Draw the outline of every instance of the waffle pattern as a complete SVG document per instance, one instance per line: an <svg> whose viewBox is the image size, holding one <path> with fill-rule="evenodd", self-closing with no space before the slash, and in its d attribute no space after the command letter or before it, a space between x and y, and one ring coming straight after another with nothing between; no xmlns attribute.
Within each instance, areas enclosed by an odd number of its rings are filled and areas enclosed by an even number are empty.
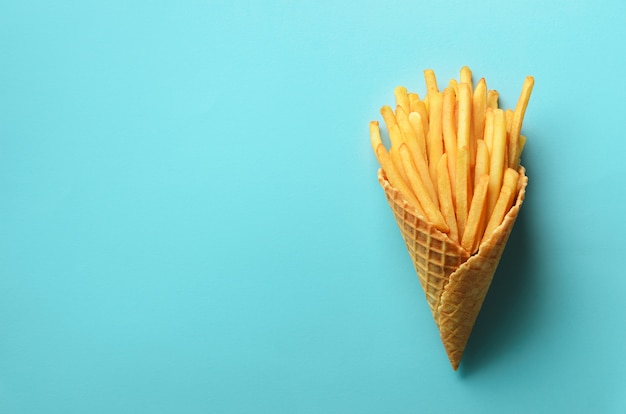
<svg viewBox="0 0 626 414"><path fill-rule="evenodd" d="M424 291L435 321L439 327L441 338L453 368L457 370L468 339L489 287L525 195L525 189L528 181L523 166L520 170L520 188L516 202L507 214L502 224L496 228L492 236L481 244L477 253L471 257L463 248L431 225L406 202L398 191L390 185L381 168L378 174L379 181L385 192L386 196L402 235Z"/></svg>

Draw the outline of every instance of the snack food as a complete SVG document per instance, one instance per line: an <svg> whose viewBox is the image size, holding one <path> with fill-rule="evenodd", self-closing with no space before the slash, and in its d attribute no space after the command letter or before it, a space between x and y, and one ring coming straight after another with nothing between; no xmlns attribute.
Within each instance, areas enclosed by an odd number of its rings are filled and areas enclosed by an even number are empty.
<svg viewBox="0 0 626 414"><path fill-rule="evenodd" d="M458 369L464 350L523 201L528 180L519 162L526 138L520 135L522 123L534 83L532 76L525 79L515 110L508 112L498 107L498 92L488 89L484 78L473 88L471 70L464 66L460 72L460 81L452 80L443 91L439 91L434 71L424 71L427 93L424 99L400 86L395 91L397 107L395 111L385 105L381 110L391 142L389 151L383 143L378 121L370 122L371 145L381 166L378 172L378 178L398 225L417 273L453 369Z"/></svg>

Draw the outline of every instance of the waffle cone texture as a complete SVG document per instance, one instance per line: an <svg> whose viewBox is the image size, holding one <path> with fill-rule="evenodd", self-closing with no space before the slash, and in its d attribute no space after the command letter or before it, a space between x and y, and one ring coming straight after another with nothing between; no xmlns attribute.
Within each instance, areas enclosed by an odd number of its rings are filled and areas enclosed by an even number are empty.
<svg viewBox="0 0 626 414"><path fill-rule="evenodd" d="M479 313L525 197L525 192L528 181L524 168L520 166L519 173L518 192L514 203L501 224L481 243L477 252L472 256L456 242L437 229L415 210L388 181L382 169L378 171L378 179L383 189L409 253L441 337L445 349L453 369L457 370L476 319Z"/></svg>

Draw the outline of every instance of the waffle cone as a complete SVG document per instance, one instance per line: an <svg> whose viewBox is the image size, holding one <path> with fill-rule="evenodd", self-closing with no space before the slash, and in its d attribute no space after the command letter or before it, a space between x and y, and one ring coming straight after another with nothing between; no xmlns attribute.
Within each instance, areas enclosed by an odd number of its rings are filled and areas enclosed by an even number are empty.
<svg viewBox="0 0 626 414"><path fill-rule="evenodd" d="M505 217L502 224L495 229L491 236L482 242L476 254L471 255L458 244L431 224L403 199L399 191L391 186L381 168L378 173L378 179L384 191L405 243L434 318L439 330L444 347L454 370L458 368L471 332L486 295L525 196L525 191L528 180L524 168L520 167L519 189L516 201Z"/></svg>

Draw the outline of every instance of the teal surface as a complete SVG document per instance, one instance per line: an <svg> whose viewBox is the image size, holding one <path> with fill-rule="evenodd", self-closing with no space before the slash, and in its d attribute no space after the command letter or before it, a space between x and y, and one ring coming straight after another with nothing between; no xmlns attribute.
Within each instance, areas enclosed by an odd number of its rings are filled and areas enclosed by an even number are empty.
<svg viewBox="0 0 626 414"><path fill-rule="evenodd" d="M409 2L300 1L3 1L0 5L0 413L622 413L626 412L626 276L625 178L626 3L619 1ZM369 144L368 125L383 104L392 104L395 85L424 92L423 69L432 68L445 83L465 64L500 92L502 105L513 107L525 76L534 75L535 85L522 132L529 137L523 158L530 180L527 198L458 372L450 367L408 255L376 179L377 164Z"/></svg>

